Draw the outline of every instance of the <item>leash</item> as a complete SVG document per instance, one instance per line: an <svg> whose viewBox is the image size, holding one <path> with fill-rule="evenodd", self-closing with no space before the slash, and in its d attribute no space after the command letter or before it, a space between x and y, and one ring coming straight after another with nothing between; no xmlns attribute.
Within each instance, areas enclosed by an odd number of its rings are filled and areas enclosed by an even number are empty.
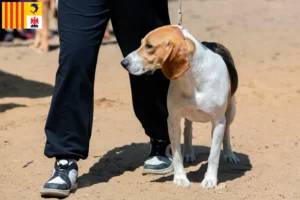
<svg viewBox="0 0 300 200"><path fill-rule="evenodd" d="M182 0L179 0L179 4L178 15L178 25L181 26L182 22Z"/></svg>

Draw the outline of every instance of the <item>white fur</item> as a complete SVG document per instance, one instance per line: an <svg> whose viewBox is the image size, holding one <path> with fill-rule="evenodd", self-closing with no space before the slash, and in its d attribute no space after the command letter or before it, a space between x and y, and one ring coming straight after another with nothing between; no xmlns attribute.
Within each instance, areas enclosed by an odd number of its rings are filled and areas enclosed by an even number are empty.
<svg viewBox="0 0 300 200"><path fill-rule="evenodd" d="M231 150L229 128L230 124L233 120L235 113L235 96L228 103L228 74L227 67L222 58L205 47L185 29L180 27L185 37L190 39L194 42L196 47L194 55L189 58L190 62L190 68L182 77L177 80L171 81L168 93L168 107L169 115L168 122L169 134L172 146L174 171L174 183L178 185L182 185L187 187L191 184L187 180L183 166L180 145L181 128L179 123L182 118L186 119L184 135L184 139L185 161L192 161L195 157L192 151L192 144L191 140L192 134L192 121L199 122L212 122L212 144L208 161L208 167L204 179L201 184L201 188L214 188L217 184L217 177L222 140L224 147L224 156L227 161L236 163L240 161L238 159Z"/></svg>
<svg viewBox="0 0 300 200"><path fill-rule="evenodd" d="M196 161L192 146L192 122L212 122L212 143L210 153L208 160L208 167L204 179L201 184L201 188L214 188L217 184L217 177L219 164L219 160L222 142L223 142L224 156L227 161L235 163L240 161L234 154L231 149L230 140L229 127L235 116L235 99L234 95L228 103L228 72L226 64L221 57L204 46L185 29L178 25L185 37L191 39L195 44L195 53L189 58L190 64L189 70L180 78L176 80L172 80L170 83L167 100L169 114L168 121L168 126L169 134L173 156L174 176L173 182L178 185L189 187L190 183L186 176L183 164L183 159L181 153L181 131L180 122L182 118L185 118L184 140L184 160L188 162ZM139 75L143 70L142 63L135 52L127 56L138 61L137 63L131 63L127 69L131 74Z"/></svg>

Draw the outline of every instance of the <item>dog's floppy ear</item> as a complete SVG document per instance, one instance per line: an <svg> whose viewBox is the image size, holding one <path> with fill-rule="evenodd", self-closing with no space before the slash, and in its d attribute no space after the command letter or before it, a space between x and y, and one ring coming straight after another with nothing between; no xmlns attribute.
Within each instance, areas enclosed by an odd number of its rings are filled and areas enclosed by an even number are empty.
<svg viewBox="0 0 300 200"><path fill-rule="evenodd" d="M186 44L185 43L184 39L181 40L183 41L176 41L176 43L170 41L167 46L167 52L162 64L162 71L163 73L168 79L173 80L180 78L189 68L190 67L190 63L188 57L188 49Z"/></svg>

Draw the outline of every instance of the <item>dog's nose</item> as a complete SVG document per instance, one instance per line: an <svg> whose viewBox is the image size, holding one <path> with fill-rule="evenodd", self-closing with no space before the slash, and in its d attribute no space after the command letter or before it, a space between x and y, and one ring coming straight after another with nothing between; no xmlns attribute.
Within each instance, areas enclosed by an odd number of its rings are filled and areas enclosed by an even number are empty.
<svg viewBox="0 0 300 200"><path fill-rule="evenodd" d="M128 67L129 63L128 59L124 59L121 61L121 65L126 69Z"/></svg>

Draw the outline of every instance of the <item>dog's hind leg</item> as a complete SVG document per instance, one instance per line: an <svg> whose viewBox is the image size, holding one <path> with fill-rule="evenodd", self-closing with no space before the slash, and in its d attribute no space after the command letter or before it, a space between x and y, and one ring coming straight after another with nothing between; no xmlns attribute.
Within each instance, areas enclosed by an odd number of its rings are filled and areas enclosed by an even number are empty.
<svg viewBox="0 0 300 200"><path fill-rule="evenodd" d="M181 151L181 139L180 141L181 136L180 119L177 115L173 116L170 112L168 119L168 125L169 137L171 142L171 146L173 158L174 176L173 183L180 186L189 187L191 182L187 179L183 164L182 156Z"/></svg>
<svg viewBox="0 0 300 200"><path fill-rule="evenodd" d="M192 124L193 122L187 119L185 119L184 135L184 161L188 163L197 161L196 160L195 155L193 150L192 141Z"/></svg>
<svg viewBox="0 0 300 200"><path fill-rule="evenodd" d="M235 155L232 151L230 140L230 126L234 119L236 111L236 109L235 104L236 106L235 96L234 96L229 104L225 114L226 120L226 126L224 134L223 144L224 156L225 161L231 163L239 163L240 161Z"/></svg>

